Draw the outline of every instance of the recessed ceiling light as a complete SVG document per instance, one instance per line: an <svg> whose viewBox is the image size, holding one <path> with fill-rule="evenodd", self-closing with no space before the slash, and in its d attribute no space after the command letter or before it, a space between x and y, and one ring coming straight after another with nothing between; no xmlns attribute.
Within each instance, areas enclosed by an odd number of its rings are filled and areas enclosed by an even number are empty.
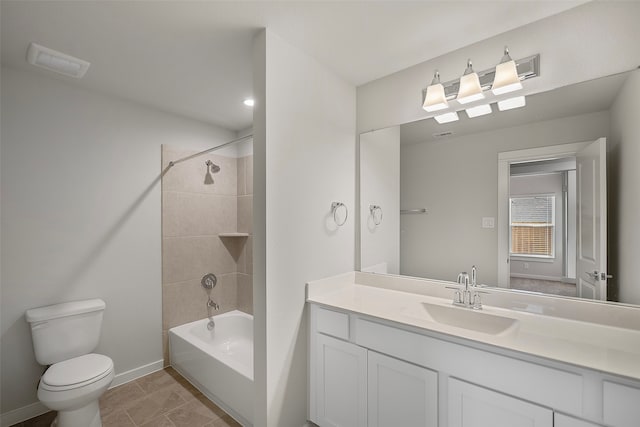
<svg viewBox="0 0 640 427"><path fill-rule="evenodd" d="M243 101L244 105L251 107L253 107L255 103L254 99L248 98L250 99L246 99Z"/></svg>
<svg viewBox="0 0 640 427"><path fill-rule="evenodd" d="M89 62L74 57L34 43L31 43L28 49L27 56L27 61L31 64L45 69L76 78L82 78L90 66Z"/></svg>

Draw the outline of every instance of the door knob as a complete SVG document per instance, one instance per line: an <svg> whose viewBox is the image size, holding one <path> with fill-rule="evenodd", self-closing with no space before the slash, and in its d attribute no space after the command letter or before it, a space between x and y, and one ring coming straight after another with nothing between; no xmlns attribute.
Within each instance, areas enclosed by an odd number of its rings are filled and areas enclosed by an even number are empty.
<svg viewBox="0 0 640 427"><path fill-rule="evenodd" d="M594 270L593 272L586 272L587 275L591 277L591 278L595 280L599 280L600 276L599 272Z"/></svg>

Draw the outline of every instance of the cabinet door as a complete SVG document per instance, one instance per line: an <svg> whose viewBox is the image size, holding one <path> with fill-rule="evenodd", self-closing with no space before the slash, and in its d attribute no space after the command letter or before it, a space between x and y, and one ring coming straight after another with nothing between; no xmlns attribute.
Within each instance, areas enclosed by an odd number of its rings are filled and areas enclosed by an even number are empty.
<svg viewBox="0 0 640 427"><path fill-rule="evenodd" d="M437 408L438 378L437 373L393 358L369 351L368 356L368 427L392 427L396 426L411 427L437 427Z"/></svg>
<svg viewBox="0 0 640 427"><path fill-rule="evenodd" d="M597 424L596 424L561 414L555 412L554 417L554 427L601 427Z"/></svg>
<svg viewBox="0 0 640 427"><path fill-rule="evenodd" d="M317 410L317 423L322 427L365 427L367 422L366 417L366 390L367 384L366 349L317 333L317 365L315 369L317 377L316 388Z"/></svg>
<svg viewBox="0 0 640 427"><path fill-rule="evenodd" d="M550 409L538 406L515 398L464 382L456 379L450 378L448 382L449 391L448 405L449 427L553 427L553 413Z"/></svg>
<svg viewBox="0 0 640 427"><path fill-rule="evenodd" d="M603 408L604 418L604 422L609 425L616 427L636 427L640 425L640 389L607 381L604 381L603 386L604 403Z"/></svg>

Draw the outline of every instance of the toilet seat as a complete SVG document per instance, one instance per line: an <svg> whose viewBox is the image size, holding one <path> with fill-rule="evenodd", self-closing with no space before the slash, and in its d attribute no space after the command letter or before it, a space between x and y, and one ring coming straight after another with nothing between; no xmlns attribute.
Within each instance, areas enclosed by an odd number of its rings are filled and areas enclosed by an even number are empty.
<svg viewBox="0 0 640 427"><path fill-rule="evenodd" d="M70 359L51 365L43 375L40 382L40 388L49 391L65 391L80 388L101 380L113 372L113 362L108 356L92 353Z"/></svg>

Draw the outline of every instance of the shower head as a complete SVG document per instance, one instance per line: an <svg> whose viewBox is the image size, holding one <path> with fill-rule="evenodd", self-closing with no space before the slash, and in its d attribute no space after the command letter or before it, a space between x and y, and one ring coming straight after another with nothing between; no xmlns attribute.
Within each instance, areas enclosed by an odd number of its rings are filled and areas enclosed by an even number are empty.
<svg viewBox="0 0 640 427"><path fill-rule="evenodd" d="M210 172L212 173L216 173L220 171L220 167L209 160L207 160L206 163L207 167L210 168Z"/></svg>

